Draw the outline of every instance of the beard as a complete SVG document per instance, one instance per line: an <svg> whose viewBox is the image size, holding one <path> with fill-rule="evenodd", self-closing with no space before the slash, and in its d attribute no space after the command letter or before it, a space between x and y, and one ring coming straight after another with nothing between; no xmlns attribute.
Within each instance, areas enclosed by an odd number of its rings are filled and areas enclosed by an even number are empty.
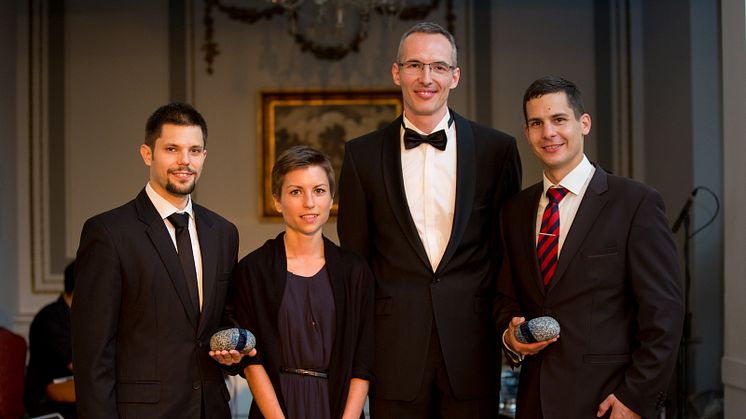
<svg viewBox="0 0 746 419"><path fill-rule="evenodd" d="M171 174L176 171L189 171L193 176L193 180L189 183L174 183L169 179L167 179L165 187L166 191L174 195L180 195L185 196L191 194L195 188L197 179L197 173L188 166L185 166L167 170L168 174Z"/></svg>
<svg viewBox="0 0 746 419"><path fill-rule="evenodd" d="M165 188L169 193L176 195L182 195L186 196L191 194L195 188L196 184L196 180L188 184L182 185L178 185L168 181Z"/></svg>

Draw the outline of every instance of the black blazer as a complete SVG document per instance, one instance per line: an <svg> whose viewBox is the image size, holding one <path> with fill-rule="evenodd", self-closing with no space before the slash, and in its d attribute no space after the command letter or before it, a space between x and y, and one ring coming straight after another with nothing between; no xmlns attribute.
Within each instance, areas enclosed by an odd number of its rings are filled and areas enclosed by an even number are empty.
<svg viewBox="0 0 746 419"><path fill-rule="evenodd" d="M220 323L231 273L237 259L238 233L234 225L204 207L193 204L203 264L203 307L201 317L193 307L175 247L161 218L144 190L134 200L122 206L89 219L83 227L76 263L76 286L72 309L73 355L78 410L80 418L200 418L201 403L210 418L230 418L229 396L219 364L209 357L209 339Z"/></svg>
<svg viewBox="0 0 746 419"><path fill-rule="evenodd" d="M675 361L683 324L683 295L676 250L669 231L664 205L659 194L649 187L625 178L609 175L597 166L562 248L554 277L547 290L543 285L537 261L535 242L536 215L543 184L538 183L523 191L504 206L502 218L505 260L499 282L499 320L502 331L513 316L520 315L530 318L546 315L556 318L561 326L560 339L536 355L526 357L522 364L518 395L517 418L572 418L594 418L599 404L612 392L628 407L644 417L654 417L658 404L663 401Z"/></svg>
<svg viewBox="0 0 746 419"><path fill-rule="evenodd" d="M508 135L472 122L451 111L455 119L457 136L457 178L455 212L450 240L437 270L433 271L409 211L403 184L400 151L401 116L385 128L348 142L341 174L338 231L341 245L363 256L369 263L376 279L376 398L411 401L420 389L432 329L437 330L453 392L459 398L493 397L498 385L500 358L497 334L491 318L491 307L501 255L498 239L498 213L504 201L520 189L521 167L515 140Z"/></svg>
<svg viewBox="0 0 746 419"><path fill-rule="evenodd" d="M329 401L332 418L341 418L345 407L351 378L358 378L373 382L373 277L365 262L355 255L340 248L324 237L324 254L335 303L335 330L329 372ZM234 278L235 316L240 326L253 332L257 339L257 355L251 358L245 357L244 366L250 363L263 365L269 377L282 408L286 412L285 403L280 384L280 372L282 357L278 325L278 314L287 281L287 261L284 244L284 232L273 240L269 240L262 246L242 259L236 267ZM263 418L257 403L252 403L249 418Z"/></svg>

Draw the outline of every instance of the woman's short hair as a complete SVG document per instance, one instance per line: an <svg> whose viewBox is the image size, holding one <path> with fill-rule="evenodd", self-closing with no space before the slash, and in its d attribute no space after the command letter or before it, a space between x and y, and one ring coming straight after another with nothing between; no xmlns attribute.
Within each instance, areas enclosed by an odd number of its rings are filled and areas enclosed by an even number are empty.
<svg viewBox="0 0 746 419"><path fill-rule="evenodd" d="M324 154L308 146L302 145L298 146L294 146L286 150L279 155L272 169L271 178L271 188L272 194L276 199L280 199L282 186L287 173L297 169L313 166L320 166L326 173L328 180L331 196L335 196L335 175L329 158Z"/></svg>

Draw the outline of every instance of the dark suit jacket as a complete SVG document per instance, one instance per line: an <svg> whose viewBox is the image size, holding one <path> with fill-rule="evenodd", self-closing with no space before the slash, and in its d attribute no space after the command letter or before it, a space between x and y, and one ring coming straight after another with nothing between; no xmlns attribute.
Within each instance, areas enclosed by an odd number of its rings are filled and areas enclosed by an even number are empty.
<svg viewBox="0 0 746 419"><path fill-rule="evenodd" d="M193 204L203 264L203 309L200 317L193 307L175 247L161 218L144 190L134 200L122 206L89 219L84 225L76 262L76 287L72 310L73 354L78 411L81 418L200 418L201 402L209 418L230 418L229 396L219 364L208 356L209 339L220 323L231 273L237 259L238 235L235 226L206 208Z"/></svg>
<svg viewBox="0 0 746 419"><path fill-rule="evenodd" d="M373 381L373 276L363 260L324 238L324 253L335 305L335 330L329 369L329 404L332 418L342 418L351 379L356 378ZM287 261L283 238L283 232L277 238L268 241L261 247L243 258L236 267L234 277L236 318L241 327L251 330L257 337L257 356L250 358L246 357L244 363L262 364L266 370L282 408L286 411L280 381L280 371L282 360L278 315L287 281ZM249 418L263 418L257 405L253 402Z"/></svg>
<svg viewBox="0 0 746 419"><path fill-rule="evenodd" d="M341 245L363 256L369 263L376 279L375 326L376 338L375 347L376 397L393 400L412 400L420 390L431 331L437 330L450 383L455 396L460 399L480 398L494 395L498 386L500 357L497 334L491 319L491 307L501 256L498 239L498 213L504 201L520 189L521 166L515 140L508 135L467 120L451 111L455 118L457 137L457 179L455 211L451 236L439 267L433 271L410 214L403 185L400 151L400 135L401 117L383 129L348 142L340 180L340 207L338 229Z"/></svg>
<svg viewBox="0 0 746 419"><path fill-rule="evenodd" d="M536 256L535 227L538 203L543 190L542 182L531 186L509 201L502 211L502 226L506 258L498 284L500 299L497 305L502 331L512 316L522 315L529 319L541 316L553 316L561 326L560 339L536 355L526 357L522 364L518 395L517 418L558 418L593 418L600 403L611 393L638 414L652 418L667 388L675 361L683 324L683 297L676 250L670 234L661 197L654 189L628 179L610 175L597 166L561 250L555 275L547 290L543 285Z"/></svg>

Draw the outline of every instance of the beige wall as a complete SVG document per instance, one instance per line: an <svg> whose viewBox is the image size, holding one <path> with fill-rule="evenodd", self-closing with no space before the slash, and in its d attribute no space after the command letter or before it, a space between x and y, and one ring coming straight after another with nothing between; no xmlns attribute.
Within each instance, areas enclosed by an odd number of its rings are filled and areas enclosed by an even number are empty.
<svg viewBox="0 0 746 419"><path fill-rule="evenodd" d="M746 184L746 167L743 163L746 152L746 129L743 124L746 119L746 109L743 104L746 96L746 6L745 0L724 0L722 4L723 104L724 164L725 195L724 204L725 234L724 257L725 275L724 306L725 312L724 337L724 352L722 362L722 373L725 397L725 417L729 419L743 418L746 411L746 336L743 319L746 318L746 308L743 302L746 295L746 285L743 267L744 254L746 250L746 223L743 212L746 207L746 194L743 189Z"/></svg>
<svg viewBox="0 0 746 419"><path fill-rule="evenodd" d="M492 28L493 52L488 58L492 61L493 75L493 120L496 126L517 138L524 171L524 187L541 180L541 165L532 153L523 133L523 121L522 105L523 93L530 83L539 77L550 74L561 76L574 81L582 91L586 108L592 117L596 115L595 80L594 9L593 0L576 0L559 2L552 0L541 0L528 2L521 0L501 0L492 7L492 19L495 23ZM585 139L585 151L591 160L595 160L596 129L592 128L590 135Z"/></svg>
<svg viewBox="0 0 746 419"><path fill-rule="evenodd" d="M65 119L66 169L67 209L65 255L70 258L75 257L80 232L85 219L95 214L122 204L132 198L147 182L147 172L138 151L143 138L145 120L154 109L168 100L168 16L167 1L142 0L123 2L102 2L94 0L70 0L66 21L65 64Z"/></svg>
<svg viewBox="0 0 746 419"><path fill-rule="evenodd" d="M10 328L13 323L13 318L17 311L18 279L18 237L17 208L15 204L17 199L16 136L16 67L13 58L16 54L16 10L14 2L0 2L0 57L12 57L0 61L0 101L0 145L3 151L0 155L0 291L0 327Z"/></svg>
<svg viewBox="0 0 746 419"><path fill-rule="evenodd" d="M14 317L17 330L25 334L32 315L43 305L53 300L62 288L62 269L75 255L83 222L92 215L122 204L135 195L148 179L137 150L143 135L145 119L156 106L168 100L167 31L168 14L167 1L140 0L114 4L89 0L67 1L61 33L50 32L52 18L41 18L36 1L23 4L18 9L18 48L16 57L18 84L17 110L19 119L17 137L19 236L18 310ZM50 53L50 46L59 41L50 37L62 37L62 54Z"/></svg>

